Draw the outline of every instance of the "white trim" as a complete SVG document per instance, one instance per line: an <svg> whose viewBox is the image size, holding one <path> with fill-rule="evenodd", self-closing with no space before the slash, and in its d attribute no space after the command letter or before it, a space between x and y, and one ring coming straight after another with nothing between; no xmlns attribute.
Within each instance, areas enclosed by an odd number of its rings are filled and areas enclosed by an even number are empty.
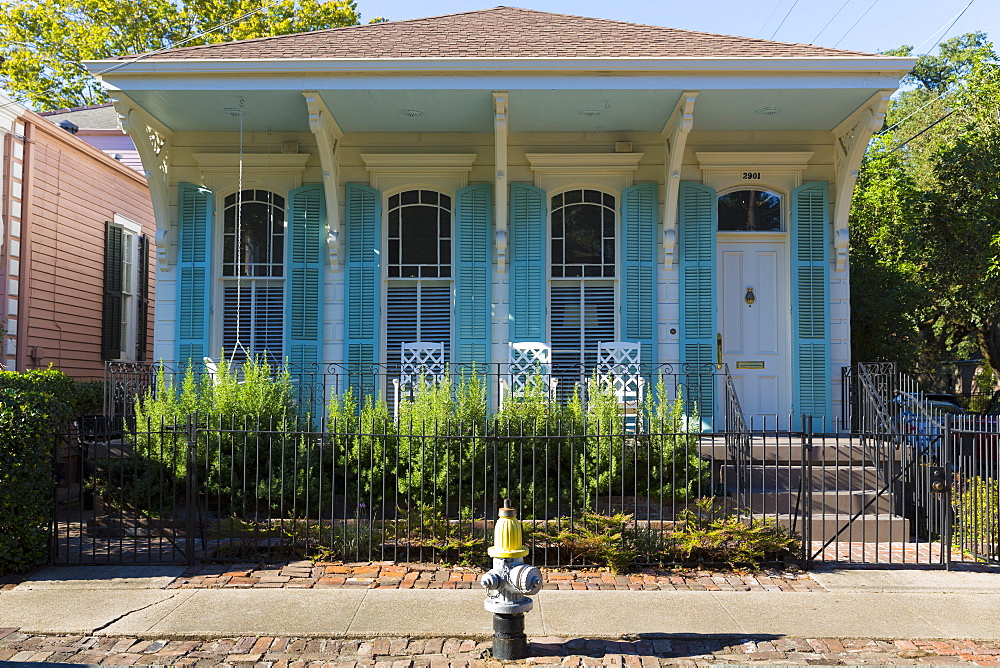
<svg viewBox="0 0 1000 668"><path fill-rule="evenodd" d="M739 169L746 165L770 165L801 169L805 168L815 152L778 152L751 151L747 152L696 152L696 156L702 169L706 170L710 169L732 171Z"/></svg>
<svg viewBox="0 0 1000 668"><path fill-rule="evenodd" d="M679 212L679 186L683 163L684 152L688 135L693 127L694 119L693 115L695 103L700 91L684 91L660 134L665 140L664 206L662 238L664 267L668 271L673 271L674 253L677 240L677 227Z"/></svg>
<svg viewBox="0 0 1000 668"><path fill-rule="evenodd" d="M432 154L364 153L360 155L370 175L371 187L383 192L421 189L415 183L427 184L425 189L456 192L468 185L468 178L478 154Z"/></svg>
<svg viewBox="0 0 1000 668"><path fill-rule="evenodd" d="M141 224L124 217L119 214L114 214L113 223L134 234L141 235L142 233Z"/></svg>
<svg viewBox="0 0 1000 668"><path fill-rule="evenodd" d="M513 72L521 74L551 71L556 72L587 72L603 74L619 72L671 72L694 73L700 72L829 73L858 73L870 78L885 77L897 80L911 70L916 58L877 56L815 56L811 57L628 57L616 58L568 57L564 58L530 57L470 58L462 57L430 58L269 58L253 59L253 72L247 69L248 58L177 59L158 59L152 57L131 61L124 69L122 60L92 60L82 62L88 71L106 83L107 79L136 79L151 75L158 77L173 74L240 74L252 76L265 73L319 72L324 73L396 73ZM109 67L118 67L109 78L103 74ZM176 82L190 87L190 79Z"/></svg>
<svg viewBox="0 0 1000 668"><path fill-rule="evenodd" d="M579 188L589 188L618 191L616 197L620 199L620 192L633 185L633 174L643 156L643 153L576 153L572 154L540 153L526 153L525 157L534 173L534 185L546 191L549 198L561 191Z"/></svg>

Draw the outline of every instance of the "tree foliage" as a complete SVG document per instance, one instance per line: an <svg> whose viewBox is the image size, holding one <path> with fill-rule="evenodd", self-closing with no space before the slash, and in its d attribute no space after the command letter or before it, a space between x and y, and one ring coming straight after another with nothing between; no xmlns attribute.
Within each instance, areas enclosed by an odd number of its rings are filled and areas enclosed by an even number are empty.
<svg viewBox="0 0 1000 668"><path fill-rule="evenodd" d="M27 104L39 111L107 102L99 82L81 65L82 61L157 51L184 42L183 47L292 33L359 24L359 15L354 0L278 0L257 11L263 3L250 0L146 0L140 2L123 2L119 0L0 0L0 55L4 60L0 73L0 83L16 101Z"/></svg>
<svg viewBox="0 0 1000 668"><path fill-rule="evenodd" d="M978 349L994 371L1000 368L1000 282L995 275L1000 259L1000 72L992 45L981 32L943 42L939 55L921 57L906 81L915 87L901 93L887 114L887 128L874 140L863 165L851 211L852 261L853 342L858 360L893 359L912 369L931 370L942 362L963 358ZM909 46L896 51L908 54Z"/></svg>

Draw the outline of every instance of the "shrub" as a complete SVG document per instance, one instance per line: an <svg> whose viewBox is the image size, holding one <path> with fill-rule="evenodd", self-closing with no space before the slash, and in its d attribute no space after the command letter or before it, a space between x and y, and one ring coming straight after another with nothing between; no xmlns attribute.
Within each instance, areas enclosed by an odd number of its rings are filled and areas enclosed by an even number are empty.
<svg viewBox="0 0 1000 668"><path fill-rule="evenodd" d="M45 563L48 556L47 544L49 523L53 512L54 477L52 465L54 434L58 426L64 424L68 408L66 403L47 393L11 389L0 389L0 514L0 574L24 571ZM29 380L24 386L32 387Z"/></svg>
<svg viewBox="0 0 1000 668"><path fill-rule="evenodd" d="M967 478L953 496L955 511L955 519L954 542L958 545L970 550L978 556L997 556L1000 542L1000 518L998 514L1000 507L1000 484L997 480L978 477Z"/></svg>

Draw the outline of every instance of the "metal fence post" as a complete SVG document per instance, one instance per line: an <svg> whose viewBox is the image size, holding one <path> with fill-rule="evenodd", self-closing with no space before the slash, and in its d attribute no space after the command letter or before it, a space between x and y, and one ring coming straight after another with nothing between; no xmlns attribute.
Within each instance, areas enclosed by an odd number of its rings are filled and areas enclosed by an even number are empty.
<svg viewBox="0 0 1000 668"><path fill-rule="evenodd" d="M196 413L187 415L186 436L185 505L185 560L188 566L195 564L195 531L194 512L197 504L195 496L197 492L196 480L197 418Z"/></svg>
<svg viewBox="0 0 1000 668"><path fill-rule="evenodd" d="M801 454L800 459L802 470L800 476L800 502L802 521L802 551L805 568L811 567L814 556L812 549L812 527L811 523L812 507L813 440L812 435L812 416L803 416L803 432L801 436Z"/></svg>
<svg viewBox="0 0 1000 668"><path fill-rule="evenodd" d="M950 570L952 565L953 518L952 507L952 487L954 480L954 475L952 471L952 449L961 444L960 440L956 443L956 434L953 427L953 415L945 414L945 420L943 442L941 450L942 461L940 463L946 477L947 483L944 490L939 497L942 506L940 516L942 524L942 536L941 541L942 557L946 570ZM961 431L957 435L958 439L962 438Z"/></svg>

